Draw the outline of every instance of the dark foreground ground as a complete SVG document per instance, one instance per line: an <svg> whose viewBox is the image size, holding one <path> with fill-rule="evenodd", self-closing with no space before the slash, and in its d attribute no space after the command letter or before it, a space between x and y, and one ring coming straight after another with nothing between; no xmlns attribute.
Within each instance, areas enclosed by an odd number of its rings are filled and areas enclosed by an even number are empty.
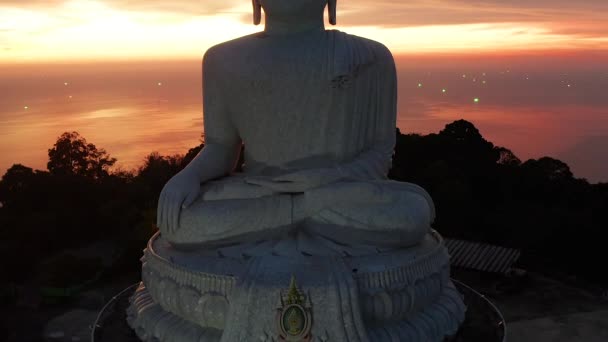
<svg viewBox="0 0 608 342"><path fill-rule="evenodd" d="M608 300L595 293L585 289L586 285L573 282L566 283L537 273L530 273L516 280L498 280L491 276L473 271L453 270L452 274L454 278L461 280L487 296L501 311L507 323L507 337L509 342L608 342Z"/></svg>
<svg viewBox="0 0 608 342"><path fill-rule="evenodd" d="M462 281L487 297L499 308L507 323L507 336L509 341L524 342L608 342L608 301L576 284L562 282L533 272L516 280L493 276L478 272L454 269L452 273L454 278ZM28 342L39 341L68 342L89 341L92 326L101 308L121 290L139 281L139 274L126 274L114 279L106 279L68 302L57 304L23 303L16 307L12 306L0 306L0 335L5 342Z"/></svg>

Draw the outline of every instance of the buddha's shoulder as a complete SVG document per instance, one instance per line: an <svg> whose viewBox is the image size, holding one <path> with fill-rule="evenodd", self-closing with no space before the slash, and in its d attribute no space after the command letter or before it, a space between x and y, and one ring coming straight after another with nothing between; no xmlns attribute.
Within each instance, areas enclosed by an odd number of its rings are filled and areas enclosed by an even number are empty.
<svg viewBox="0 0 608 342"><path fill-rule="evenodd" d="M209 60L219 61L233 58L236 56L238 56L248 49L255 47L255 43L258 38L259 33L254 33L256 34L252 34L227 41L213 46L206 51L205 55L205 59L211 59Z"/></svg>
<svg viewBox="0 0 608 342"><path fill-rule="evenodd" d="M337 40L341 40L346 43L351 45L356 48L364 49L370 52L380 59L393 59L392 53L389 48L382 43L371 39L343 32L336 30L329 30L330 34L335 34Z"/></svg>

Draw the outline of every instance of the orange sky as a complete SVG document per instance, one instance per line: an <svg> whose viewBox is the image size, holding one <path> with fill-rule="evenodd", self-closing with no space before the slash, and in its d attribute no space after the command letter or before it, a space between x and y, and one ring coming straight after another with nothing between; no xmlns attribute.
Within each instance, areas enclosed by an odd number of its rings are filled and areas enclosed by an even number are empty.
<svg viewBox="0 0 608 342"><path fill-rule="evenodd" d="M398 103L398 125L404 133L435 133L454 120L465 119L474 123L488 140L511 149L523 160L549 156L568 162L577 177L584 177L592 181L608 181L608 98L605 93L608 88L608 54L577 54L546 57L541 56L504 56L455 58L451 56L396 56L399 88ZM62 132L75 130L119 160L117 165L128 168L141 166L145 155L155 150L165 155L185 152L198 143L202 129L203 115L201 105L201 59L175 61L143 61L112 63L87 63L0 65L0 156L0 175L16 162L39 169L46 169L47 151Z"/></svg>
<svg viewBox="0 0 608 342"><path fill-rule="evenodd" d="M187 0L1 0L0 5L0 64L78 60L199 58L208 47L219 42L260 30L251 24L251 5L249 0L196 1ZM338 29L384 42L395 54L480 53L539 51L608 50L608 1L604 0L406 0L339 0Z"/></svg>
<svg viewBox="0 0 608 342"><path fill-rule="evenodd" d="M608 96L608 0L338 0L338 29L383 42L395 53L399 77L399 125L405 132L434 133L451 121L462 118L473 121L489 140L512 149L523 159L549 155L562 159L571 165L576 175L597 181L608 181ZM14 163L20 162L38 168L45 168L47 150L63 131L76 130L118 158L121 165L130 168L140 164L144 155L155 150L164 154L183 153L198 142L202 128L200 62L205 50L214 44L264 29L252 25L251 0L0 0L0 94L4 95L0 100L0 174Z"/></svg>

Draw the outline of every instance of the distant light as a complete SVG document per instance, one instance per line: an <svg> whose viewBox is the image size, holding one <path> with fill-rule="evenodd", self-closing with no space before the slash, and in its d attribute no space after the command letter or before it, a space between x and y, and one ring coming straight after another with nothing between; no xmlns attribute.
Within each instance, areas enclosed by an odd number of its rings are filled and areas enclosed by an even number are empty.
<svg viewBox="0 0 608 342"><path fill-rule="evenodd" d="M479 98L475 98L474 101L475 103L479 103L480 99L479 101Z"/></svg>
<svg viewBox="0 0 608 342"><path fill-rule="evenodd" d="M464 74L463 73L462 78L466 78L466 74Z"/></svg>
<svg viewBox="0 0 608 342"><path fill-rule="evenodd" d="M486 76L486 73L484 71L483 76Z"/></svg>
<svg viewBox="0 0 608 342"><path fill-rule="evenodd" d="M571 87L571 84L566 85L569 87Z"/></svg>
<svg viewBox="0 0 608 342"><path fill-rule="evenodd" d="M30 108L28 106L24 106L24 109L27 110Z"/></svg>
<svg viewBox="0 0 608 342"><path fill-rule="evenodd" d="M74 97L71 95L68 97L71 99Z"/></svg>
<svg viewBox="0 0 608 342"><path fill-rule="evenodd" d="M418 83L418 87L422 87L422 83Z"/></svg>
<svg viewBox="0 0 608 342"><path fill-rule="evenodd" d="M64 82L64 85L67 86L70 84L68 82Z"/></svg>
<svg viewBox="0 0 608 342"><path fill-rule="evenodd" d="M158 86L162 86L162 82L158 82Z"/></svg>
<svg viewBox="0 0 608 342"><path fill-rule="evenodd" d="M442 93L446 93L446 89L442 89Z"/></svg>
<svg viewBox="0 0 608 342"><path fill-rule="evenodd" d="M476 78L473 78L473 82L476 82Z"/></svg>
<svg viewBox="0 0 608 342"><path fill-rule="evenodd" d="M485 84L486 84L486 80L483 80L482 83Z"/></svg>

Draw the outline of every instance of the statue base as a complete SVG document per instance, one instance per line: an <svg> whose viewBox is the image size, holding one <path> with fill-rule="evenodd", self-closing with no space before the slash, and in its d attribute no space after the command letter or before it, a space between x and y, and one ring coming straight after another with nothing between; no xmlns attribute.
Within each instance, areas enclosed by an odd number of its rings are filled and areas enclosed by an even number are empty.
<svg viewBox="0 0 608 342"><path fill-rule="evenodd" d="M467 309L464 321L461 325L456 335L452 338L447 338L445 342L506 342L506 325L500 312L487 298L460 282L453 280L456 287L463 295ZM98 318L93 327L91 338L91 342L142 342L127 323L126 312L131 302L132 294L140 284L134 284L112 298L104 307L99 314Z"/></svg>
<svg viewBox="0 0 608 342"><path fill-rule="evenodd" d="M151 239L142 259L142 281L130 301L127 321L142 341L208 342L273 341L339 342L371 341L443 341L447 337L455 335L464 319L466 310L462 297L450 279L449 256L440 235L433 231L418 246L359 256L282 256L272 255L229 257L208 252L187 252L173 248L157 234Z"/></svg>

